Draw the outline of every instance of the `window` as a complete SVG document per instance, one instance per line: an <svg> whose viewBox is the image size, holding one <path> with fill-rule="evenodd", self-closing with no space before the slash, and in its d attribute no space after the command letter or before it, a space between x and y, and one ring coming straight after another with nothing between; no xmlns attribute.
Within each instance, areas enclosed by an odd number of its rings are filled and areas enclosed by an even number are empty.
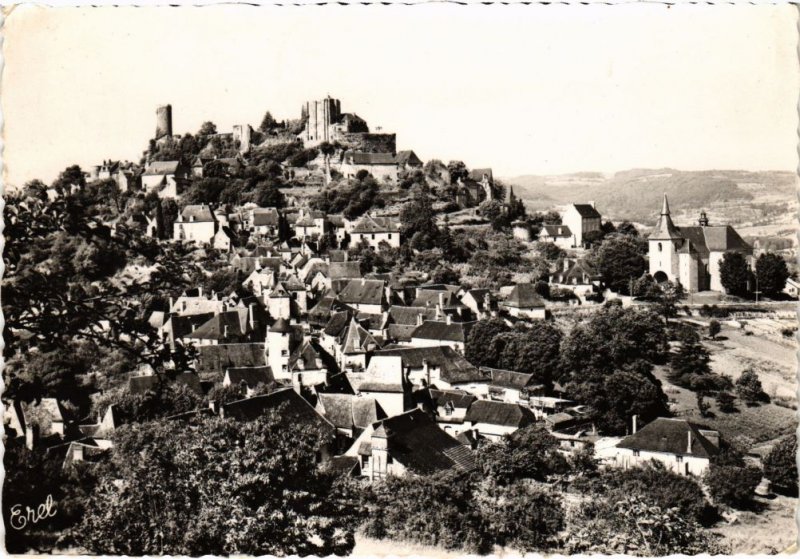
<svg viewBox="0 0 800 559"><path fill-rule="evenodd" d="M658 251L661 252L662 250L662 243L659 242L658 245Z"/></svg>
<svg viewBox="0 0 800 559"><path fill-rule="evenodd" d="M637 456L637 458L640 454L640 451L638 450L633 450L633 456Z"/></svg>
<svg viewBox="0 0 800 559"><path fill-rule="evenodd" d="M289 351L285 349L281 351L281 355L283 356L287 356L289 352L287 352Z"/></svg>
<svg viewBox="0 0 800 559"><path fill-rule="evenodd" d="M389 240L390 239L392 239L392 235L390 232L388 235Z"/></svg>
<svg viewBox="0 0 800 559"><path fill-rule="evenodd" d="M683 462L683 456L679 455L676 455L676 461L679 463Z"/></svg>
<svg viewBox="0 0 800 559"><path fill-rule="evenodd" d="M373 234L375 233L371 234L371 237L374 241L375 237L375 234Z"/></svg>

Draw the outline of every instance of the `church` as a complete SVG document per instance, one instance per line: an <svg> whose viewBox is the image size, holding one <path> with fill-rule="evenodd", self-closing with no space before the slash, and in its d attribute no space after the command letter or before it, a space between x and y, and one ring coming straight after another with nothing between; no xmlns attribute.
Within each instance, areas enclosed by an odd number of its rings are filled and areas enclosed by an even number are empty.
<svg viewBox="0 0 800 559"><path fill-rule="evenodd" d="M680 282L687 292L695 292L709 290L723 292L719 269L719 264L725 252L738 252L743 254L752 266L753 250L730 225L710 225L705 212L701 212L697 226L676 227L672 221L667 198L665 193L658 223L649 236L649 273L658 282L669 281Z"/></svg>

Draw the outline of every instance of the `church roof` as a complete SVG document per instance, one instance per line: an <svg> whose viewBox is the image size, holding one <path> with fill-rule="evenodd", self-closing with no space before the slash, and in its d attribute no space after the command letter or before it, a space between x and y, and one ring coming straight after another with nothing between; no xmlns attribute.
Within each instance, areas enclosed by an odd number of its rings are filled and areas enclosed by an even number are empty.
<svg viewBox="0 0 800 559"><path fill-rule="evenodd" d="M680 232L671 220L668 202L666 194L664 194L662 208L658 223L654 229L650 234L648 238L651 240L671 240L681 238Z"/></svg>

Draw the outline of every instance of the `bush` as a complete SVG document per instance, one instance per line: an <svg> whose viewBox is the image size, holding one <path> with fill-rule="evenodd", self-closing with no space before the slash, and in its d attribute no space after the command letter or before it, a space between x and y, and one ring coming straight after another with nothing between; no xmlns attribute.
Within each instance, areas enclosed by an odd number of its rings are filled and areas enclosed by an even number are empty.
<svg viewBox="0 0 800 559"><path fill-rule="evenodd" d="M739 508L748 508L752 503L753 494L761 479L762 473L758 468L750 466L743 467L728 465L718 465L712 464L704 478L710 494L716 502Z"/></svg>
<svg viewBox="0 0 800 559"><path fill-rule="evenodd" d="M764 460L764 476L771 481L773 489L778 492L790 495L797 495L798 491L798 474L796 458L797 454L797 438L795 434L780 441L771 451Z"/></svg>
<svg viewBox="0 0 800 559"><path fill-rule="evenodd" d="M738 395L744 400L749 403L757 402L766 396L759 378L753 369L746 369L737 380L735 384Z"/></svg>
<svg viewBox="0 0 800 559"><path fill-rule="evenodd" d="M727 392L722 391L717 394L716 400L718 407L721 412L728 413L735 411L735 399L733 395Z"/></svg>

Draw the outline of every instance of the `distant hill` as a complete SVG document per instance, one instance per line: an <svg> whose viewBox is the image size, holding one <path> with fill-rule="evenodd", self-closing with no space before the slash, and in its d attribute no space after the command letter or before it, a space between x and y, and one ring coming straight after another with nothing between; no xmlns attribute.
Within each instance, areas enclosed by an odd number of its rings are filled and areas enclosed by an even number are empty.
<svg viewBox="0 0 800 559"><path fill-rule="evenodd" d="M720 170L698 171L683 171L667 169L637 169L622 171L610 176L592 172L547 176L528 175L503 179L526 204L532 210L545 210L570 203L594 201L598 209L604 216L614 220L628 220L651 225L656 221L664 192L669 196L671 209L680 218L695 220L701 209L706 210L713 221L744 225L760 224L767 220L784 220L787 214L796 212L795 174L791 172L773 171L759 172Z"/></svg>

